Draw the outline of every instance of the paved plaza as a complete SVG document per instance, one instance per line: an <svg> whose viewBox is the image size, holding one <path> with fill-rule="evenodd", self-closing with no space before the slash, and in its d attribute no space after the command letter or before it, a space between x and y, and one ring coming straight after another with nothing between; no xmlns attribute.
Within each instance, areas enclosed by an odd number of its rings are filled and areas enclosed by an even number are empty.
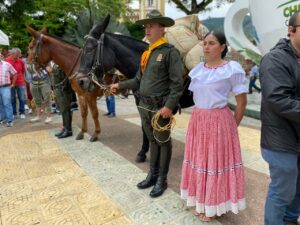
<svg viewBox="0 0 300 225"><path fill-rule="evenodd" d="M229 213L215 221L210 223L200 222L193 214L193 208L185 208L185 203L180 199L179 192L180 175L184 149L185 135L190 114L192 109L184 109L182 115L176 115L176 126L173 133L173 139L174 149L169 178L169 189L160 197L154 200L148 196L151 189L138 190L135 185L145 177L148 169L148 161L141 164L135 164L134 158L141 145L141 124L132 95L127 99L116 98L116 108L117 118L107 118L101 115L107 111L104 98L98 100L102 132L100 136L100 141L93 143L89 142L88 134L82 141L76 141L74 136L66 139L58 139L53 136L61 124L60 115L54 115L54 120L52 124L46 125L41 122L33 124L29 123L29 115L25 120L17 119L14 128L0 127L0 152L1 156L0 167L0 195L1 225L42 224L42 225L87 224L124 225L129 224L148 225L157 225L161 224L176 225L210 224L215 225L262 225L264 199L269 180L268 175L268 169L259 152L260 126L260 121L248 117L244 118L242 124L239 128L246 179L247 209L236 215ZM79 132L80 122L80 115L77 111L74 116L74 131L75 135ZM259 93L248 95L249 100L259 106ZM89 117L89 134L93 132L93 123Z"/></svg>

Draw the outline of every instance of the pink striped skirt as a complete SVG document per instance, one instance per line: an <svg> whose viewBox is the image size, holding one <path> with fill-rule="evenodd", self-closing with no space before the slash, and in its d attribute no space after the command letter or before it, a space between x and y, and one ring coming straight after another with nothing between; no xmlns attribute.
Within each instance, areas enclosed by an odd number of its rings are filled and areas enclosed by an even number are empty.
<svg viewBox="0 0 300 225"><path fill-rule="evenodd" d="M206 217L219 216L229 211L236 213L245 208L244 177L240 146L236 123L232 113L228 107L220 109L203 109L195 108L191 116L187 132L185 148L185 154L182 168L181 191L181 197L187 201L187 206L196 206L197 213L205 213Z"/></svg>

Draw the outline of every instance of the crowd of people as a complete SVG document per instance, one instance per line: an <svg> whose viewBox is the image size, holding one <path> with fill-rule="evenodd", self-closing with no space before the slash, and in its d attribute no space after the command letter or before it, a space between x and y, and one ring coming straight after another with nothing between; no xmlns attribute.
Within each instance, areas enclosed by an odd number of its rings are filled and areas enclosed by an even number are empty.
<svg viewBox="0 0 300 225"><path fill-rule="evenodd" d="M300 110L300 68L299 64L300 60L300 13L296 12L289 20L288 29L288 39L281 39L275 47L262 58L260 69L253 61L249 61L249 84L247 88L245 71L238 62L227 60L226 55L228 50L225 35L220 32L211 31L206 34L203 41L203 51L206 59L189 72L190 82L188 89L192 92L195 106L191 115L187 130L180 188L181 194L187 205L195 207L195 215L202 221L208 222L230 211L236 214L246 208L244 170L238 133L238 129L245 112L247 101L247 93L252 94L254 87L262 96L261 119L262 123L261 138L262 156L269 165L271 180L265 206L265 225L299 225L298 219L300 214ZM152 10L147 14L147 18L136 22L144 26L146 37L149 42L149 48L142 54L138 72L133 79L110 85L111 92L115 92L119 89L131 89L135 91L139 113L141 118L144 144L136 159L137 162L144 162L150 143L150 156L149 171L145 179L137 184L137 188L142 189L152 188L148 195L153 198L161 196L169 186L167 180L172 153L171 129L156 129L172 123L173 116L176 112L183 89L183 66L179 51L164 38L165 28L174 25L174 19L162 16L158 10ZM12 126L15 117L25 118L26 84L25 74L26 68L25 63L20 59L20 50L14 47L8 57L0 60L0 120L8 126ZM50 73L55 73L56 84L61 84L64 76L61 70L56 66L49 66L37 72L32 68L26 69L31 74L30 89L36 105L36 116L30 120L34 122L41 120L42 103L46 112L45 124L51 122L51 109L50 98L51 90ZM72 101L69 86L64 86L66 92L62 94L63 88L54 85L57 96L69 96L58 100L59 105L68 107L61 108L63 115L63 127L56 137L67 137L72 135L70 106ZM115 117L115 104L113 96L107 96L106 101L108 111L106 116ZM228 108L229 92L235 96L236 106L234 113ZM258 78L261 82L261 88L255 85ZM15 107L18 98L19 108Z"/></svg>
<svg viewBox="0 0 300 225"><path fill-rule="evenodd" d="M22 57L21 50L18 48L13 48L8 51L7 56L0 54L0 123L7 127L12 127L16 119L26 119L26 109L28 114L35 113L35 116L28 121L33 122L39 122L45 114L44 123L48 124L52 122L51 109L51 105L55 104L55 109L61 113L64 118L65 111L64 108L65 107L64 103L58 104L56 103L60 101L59 95L56 90L55 76L51 75L56 71L55 66L52 62L46 67L41 67L37 69L34 64L28 63L26 57ZM75 93L70 87L67 91L71 93L71 97L69 109L70 112L78 109L78 107ZM68 130L68 134L63 135L63 137L70 136L71 132L70 123L69 121L67 126ZM53 97L53 93L56 93L55 98ZM56 135L59 137L62 135Z"/></svg>

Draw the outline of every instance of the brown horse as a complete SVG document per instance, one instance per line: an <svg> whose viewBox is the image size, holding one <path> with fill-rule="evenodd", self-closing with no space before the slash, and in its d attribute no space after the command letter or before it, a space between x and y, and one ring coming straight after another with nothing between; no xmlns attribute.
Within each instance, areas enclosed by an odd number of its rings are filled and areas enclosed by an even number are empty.
<svg viewBox="0 0 300 225"><path fill-rule="evenodd" d="M77 135L76 140L80 140L84 138L84 133L87 132L87 125L88 107L92 114L93 119L95 127L94 133L90 139L91 142L96 141L101 131L100 127L100 123L98 119L99 114L96 101L98 96L103 96L103 90L98 87L92 92L83 91L79 86L73 74L78 71L81 54L80 48L73 44L63 40L57 37L47 34L45 28L39 31L35 30L26 24L26 28L33 38L29 44L28 51L28 62L34 62L36 65L45 66L52 60L62 69L68 78L71 84L73 90L77 93L79 101L82 120L81 129L80 133ZM110 76L106 76L106 80L110 78ZM106 81L106 83L111 83L111 79L110 81Z"/></svg>

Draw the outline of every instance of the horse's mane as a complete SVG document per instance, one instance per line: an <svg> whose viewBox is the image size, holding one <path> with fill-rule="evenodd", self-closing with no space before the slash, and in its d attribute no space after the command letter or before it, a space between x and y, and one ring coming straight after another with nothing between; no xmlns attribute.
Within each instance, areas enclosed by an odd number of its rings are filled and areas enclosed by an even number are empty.
<svg viewBox="0 0 300 225"><path fill-rule="evenodd" d="M43 33L43 34L53 38L56 39L57 39L63 42L78 48L79 48L81 47L69 41L62 39L62 38L55 35L54 35L47 33Z"/></svg>
<svg viewBox="0 0 300 225"><path fill-rule="evenodd" d="M107 34L113 37L114 38L118 39L121 43L122 42L125 40L129 40L129 44L131 42L135 44L136 45L139 45L143 50L147 48L148 47L148 43L145 42L132 37L123 35L117 34L106 32L104 33ZM136 47L138 46L134 46Z"/></svg>

